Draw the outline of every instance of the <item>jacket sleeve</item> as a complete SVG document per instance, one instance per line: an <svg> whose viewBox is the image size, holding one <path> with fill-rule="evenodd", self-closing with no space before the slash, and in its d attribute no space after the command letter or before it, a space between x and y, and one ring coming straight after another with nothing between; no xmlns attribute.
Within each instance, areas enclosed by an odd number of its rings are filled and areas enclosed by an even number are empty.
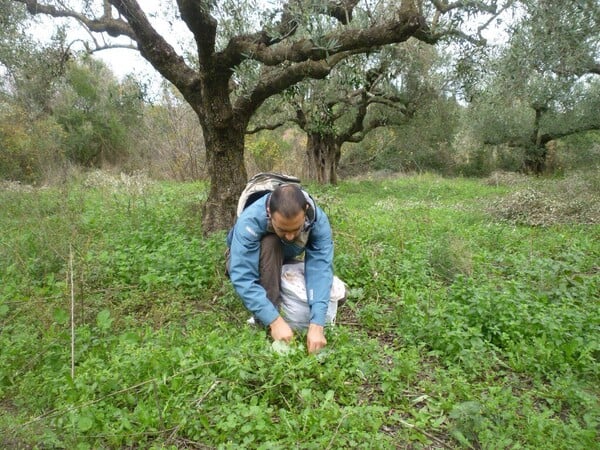
<svg viewBox="0 0 600 450"><path fill-rule="evenodd" d="M260 322L267 326L273 322L279 315L278 311L268 298L265 289L259 284L259 267L260 245L263 234L257 222L251 218L242 218L238 220L232 231L230 246L230 262L229 273L234 288L248 310L254 314Z"/></svg>
<svg viewBox="0 0 600 450"><path fill-rule="evenodd" d="M319 325L325 325L326 314L330 298L330 293L333 280L333 256L334 252L331 229L329 221L327 217L323 211L319 209L317 213L317 221L314 225L306 248L305 259L305 280L306 284L308 301L310 308L310 322Z"/></svg>

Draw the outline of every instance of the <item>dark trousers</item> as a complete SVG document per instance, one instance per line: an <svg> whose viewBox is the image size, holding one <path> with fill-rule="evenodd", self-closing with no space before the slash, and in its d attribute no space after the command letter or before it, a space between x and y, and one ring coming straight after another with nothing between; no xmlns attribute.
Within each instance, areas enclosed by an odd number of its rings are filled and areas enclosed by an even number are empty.
<svg viewBox="0 0 600 450"><path fill-rule="evenodd" d="M279 310L281 302L280 294L281 274L281 269L284 261L283 252L283 247L279 237L274 234L267 234L261 241L261 246L259 264L260 284L266 290L267 296L274 306Z"/></svg>

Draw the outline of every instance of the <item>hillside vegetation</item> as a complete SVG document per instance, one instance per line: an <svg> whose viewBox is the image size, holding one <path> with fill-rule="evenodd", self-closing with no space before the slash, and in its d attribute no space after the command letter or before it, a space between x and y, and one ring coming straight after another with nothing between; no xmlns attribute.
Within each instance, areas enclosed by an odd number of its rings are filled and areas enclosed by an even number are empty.
<svg viewBox="0 0 600 450"><path fill-rule="evenodd" d="M142 175L113 177L98 171L77 182L44 189L3 184L0 193L0 448L254 448L271 449L400 448L589 449L599 446L600 404L600 265L599 186L595 177L555 180L497 176L488 180L444 179L430 175L345 181L336 186L309 186L332 222L336 244L335 271L349 286L349 301L340 309L336 326L327 330L328 347L317 356L308 356L300 336L286 355L274 351L264 331L246 325L248 315L228 282L223 271L224 233L203 239L199 204L207 195L205 184L153 182Z"/></svg>

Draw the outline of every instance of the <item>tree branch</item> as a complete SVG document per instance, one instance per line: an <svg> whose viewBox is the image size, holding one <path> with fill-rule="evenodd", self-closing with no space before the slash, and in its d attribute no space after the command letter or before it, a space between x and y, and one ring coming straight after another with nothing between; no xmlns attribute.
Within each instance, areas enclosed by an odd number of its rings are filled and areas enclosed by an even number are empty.
<svg viewBox="0 0 600 450"><path fill-rule="evenodd" d="M587 69L587 73L591 74L600 75L600 62L594 62L594 63L590 65Z"/></svg>
<svg viewBox="0 0 600 450"><path fill-rule="evenodd" d="M268 30L266 28L256 33L237 36L231 39L225 49L219 55L219 66L231 68L240 64L244 59L249 58L264 62L257 54L269 55L273 53L281 53L287 50L269 50L269 48L284 41L296 33L299 25L293 10L294 1L290 0L284 5L280 21ZM331 0L317 11L335 18L346 26L352 19L353 10L359 0ZM309 56L295 58L296 62L307 60ZM276 65L283 60L279 59L268 65ZM266 60L273 59L267 55ZM295 48L304 46L301 44ZM323 59L324 57L311 59Z"/></svg>
<svg viewBox="0 0 600 450"><path fill-rule="evenodd" d="M258 125L251 129L247 129L244 134L255 134L261 131L268 130L274 130L288 123L297 123L297 119L289 118L278 122L274 122L269 124Z"/></svg>
<svg viewBox="0 0 600 450"><path fill-rule="evenodd" d="M547 144L548 142L566 137L575 134L589 131L600 130L600 123L592 123L572 128L559 132L542 133L539 137L539 143L543 146ZM504 144L512 148L521 148L530 146L535 143L536 139L521 137L511 137L513 138L499 139L485 139L483 143L486 145L499 145Z"/></svg>
<svg viewBox="0 0 600 450"><path fill-rule="evenodd" d="M402 100L398 97L392 96L388 98L381 96L369 97L369 93L365 93L364 97L359 104L359 109L352 123L345 132L339 134L339 139L343 142L361 142L369 132L376 128L389 125L389 120L385 117L371 119L365 126L364 121L369 105L376 103L382 104L391 108L397 108L404 114L407 109L405 104L399 104L394 102Z"/></svg>
<svg viewBox="0 0 600 450"><path fill-rule="evenodd" d="M483 46L486 44L486 40L482 37L476 38L457 29L447 29L435 32L430 29L420 29L415 32L413 37L427 44L433 45L446 38L451 38L453 37L469 42L474 45L479 46Z"/></svg>
<svg viewBox="0 0 600 450"><path fill-rule="evenodd" d="M259 46L272 46L294 35L298 28L298 23L289 10L289 3L284 6L281 19L278 24L273 27L271 32L265 29L255 33L237 36L231 39L227 47L222 53L228 57L235 59L245 42L249 42Z"/></svg>
<svg viewBox="0 0 600 450"><path fill-rule="evenodd" d="M421 15L409 12L376 26L361 30L349 29L331 33L323 37L323 41L331 43L327 48L317 45L310 39L304 39L291 43L283 42L276 46L268 46L263 42L240 38L232 40L227 49L219 56L228 62L224 64L233 67L233 63L239 63L240 58L248 58L256 60L268 66L275 66L287 62L302 62L310 60L319 61L340 53L370 48L392 43L402 42L414 35L421 28L425 27L424 19Z"/></svg>
<svg viewBox="0 0 600 450"><path fill-rule="evenodd" d="M190 94L199 81L198 75L187 65L185 61L161 35L154 29L136 0L108 0L126 20L132 32L132 38L137 42L141 55L151 63L155 69L176 86L185 94ZM200 95L197 88L193 95Z"/></svg>
<svg viewBox="0 0 600 450"><path fill-rule="evenodd" d="M482 36L482 32L499 16L508 9L514 4L515 0L509 0L500 10L489 13L491 14L488 20L481 25L477 29L477 33L480 39L485 42L484 38Z"/></svg>
<svg viewBox="0 0 600 450"><path fill-rule="evenodd" d="M64 6L58 7L40 2L36 0L13 0L25 4L29 13L33 15L41 14L59 18L71 18L82 24L88 31L98 33L106 33L112 37L126 36L136 42L141 55L145 58L167 79L180 89L187 90L197 82L197 75L152 26L136 0L103 0L103 15L99 18L93 18ZM93 51L111 48L134 48L121 44L106 44L100 47L96 40L92 37L96 47ZM114 6L120 14L119 18L113 18L110 5ZM58 4L64 5L62 1Z"/></svg>
<svg viewBox="0 0 600 450"><path fill-rule="evenodd" d="M340 1L329 1L326 7L327 14L336 19L341 23L345 25L349 23L352 19L353 9L357 5L359 0L344 0Z"/></svg>
<svg viewBox="0 0 600 450"><path fill-rule="evenodd" d="M430 0L436 9L431 25L431 28L427 30L421 30L414 36L418 39L429 44L434 44L444 38L453 37L469 42L477 46L482 46L486 44L485 38L483 38L482 33L489 25L493 20L513 5L516 0L509 0L499 11L495 2L488 3L484 1L476 0L457 1L449 4L446 0ZM432 32L432 30L436 30L440 20L441 15L448 13L456 9L471 9L478 12L487 13L491 15L488 20L477 28L477 38L469 35L455 28Z"/></svg>
<svg viewBox="0 0 600 450"><path fill-rule="evenodd" d="M201 0L177 0L182 19L194 36L198 52L199 60L202 65L207 65L210 59L214 55L217 24L217 20L210 15L208 2L204 2Z"/></svg>
<svg viewBox="0 0 600 450"><path fill-rule="evenodd" d="M310 60L298 63L279 70L275 68L265 68L262 73L259 82L250 95L246 97L239 97L234 107L237 113L248 118L267 98L282 92L289 87L306 78L320 79L325 78L338 63L352 54L354 52L346 52L344 53L339 53L321 61L314 61Z"/></svg>
<svg viewBox="0 0 600 450"><path fill-rule="evenodd" d="M541 145L544 145L553 140L559 139L565 137L575 134L589 131L600 130L600 123L589 123L591 124L582 125L578 127L571 128L562 132L548 133L544 133L539 137Z"/></svg>
<svg viewBox="0 0 600 450"><path fill-rule="evenodd" d="M381 104L391 108L398 109L402 112L406 111L406 104L403 103L407 100L394 96L373 96L368 99L368 104Z"/></svg>
<svg viewBox="0 0 600 450"><path fill-rule="evenodd" d="M93 32L105 32L111 36L115 37L123 35L134 39L134 35L133 31L125 21L112 18L110 12L110 8L104 8L104 15L99 19L93 19L73 10L66 8L58 8L52 5L42 4L35 0L14 0L14 1L25 4L29 13L33 15L42 14L58 18L71 18L76 20Z"/></svg>
<svg viewBox="0 0 600 450"><path fill-rule="evenodd" d="M392 95L381 94L377 94L377 85L386 78L388 61L383 60L378 67L371 69L367 72L364 87L356 91L352 94L352 98L357 100L349 102L354 106L358 108L354 119L344 132L339 134L340 142L346 142L354 138L359 140L351 142L360 142L368 132L369 132L375 127L382 125L378 124L386 119L373 119L366 126L364 122L368 109L371 104L378 103L393 108L399 107L396 103L401 101L400 97ZM402 103L401 108L406 111L406 106Z"/></svg>
<svg viewBox="0 0 600 450"><path fill-rule="evenodd" d="M374 128L370 128L367 132L366 128L363 129L358 131L352 135L348 136L345 137L344 142L357 143L362 142L368 133L368 131L373 131L371 130L377 127L372 127Z"/></svg>
<svg viewBox="0 0 600 450"><path fill-rule="evenodd" d="M85 53L92 54L105 50L114 49L120 48L121 49L127 49L136 51L138 50L137 46L129 44L99 44L96 40L92 38L94 45L93 47L90 46L90 42L82 39L75 39L69 43L68 48L69 48L74 44L78 42L82 44L85 49Z"/></svg>
<svg viewBox="0 0 600 450"><path fill-rule="evenodd" d="M375 119L370 121L367 125L363 127L363 129L346 138L344 142L349 142L356 143L360 142L364 139L366 135L375 129L378 128L391 125L393 125L383 118Z"/></svg>
<svg viewBox="0 0 600 450"><path fill-rule="evenodd" d="M482 1L476 0L471 0L457 1L453 3L449 3L444 0L431 0L431 2L440 13L444 14L449 12L455 9L466 8L472 8L484 12L495 14L497 10L495 2L493 2L489 5Z"/></svg>

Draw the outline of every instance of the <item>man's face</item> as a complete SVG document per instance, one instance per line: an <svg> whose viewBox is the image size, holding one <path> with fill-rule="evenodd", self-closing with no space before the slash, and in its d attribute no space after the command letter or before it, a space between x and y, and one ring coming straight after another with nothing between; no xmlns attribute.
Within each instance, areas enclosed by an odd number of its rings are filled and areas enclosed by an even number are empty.
<svg viewBox="0 0 600 450"><path fill-rule="evenodd" d="M271 217L271 223L275 232L279 238L286 242L290 243L295 240L304 228L305 218L305 211L300 211L297 215L291 218L286 218L276 211Z"/></svg>

